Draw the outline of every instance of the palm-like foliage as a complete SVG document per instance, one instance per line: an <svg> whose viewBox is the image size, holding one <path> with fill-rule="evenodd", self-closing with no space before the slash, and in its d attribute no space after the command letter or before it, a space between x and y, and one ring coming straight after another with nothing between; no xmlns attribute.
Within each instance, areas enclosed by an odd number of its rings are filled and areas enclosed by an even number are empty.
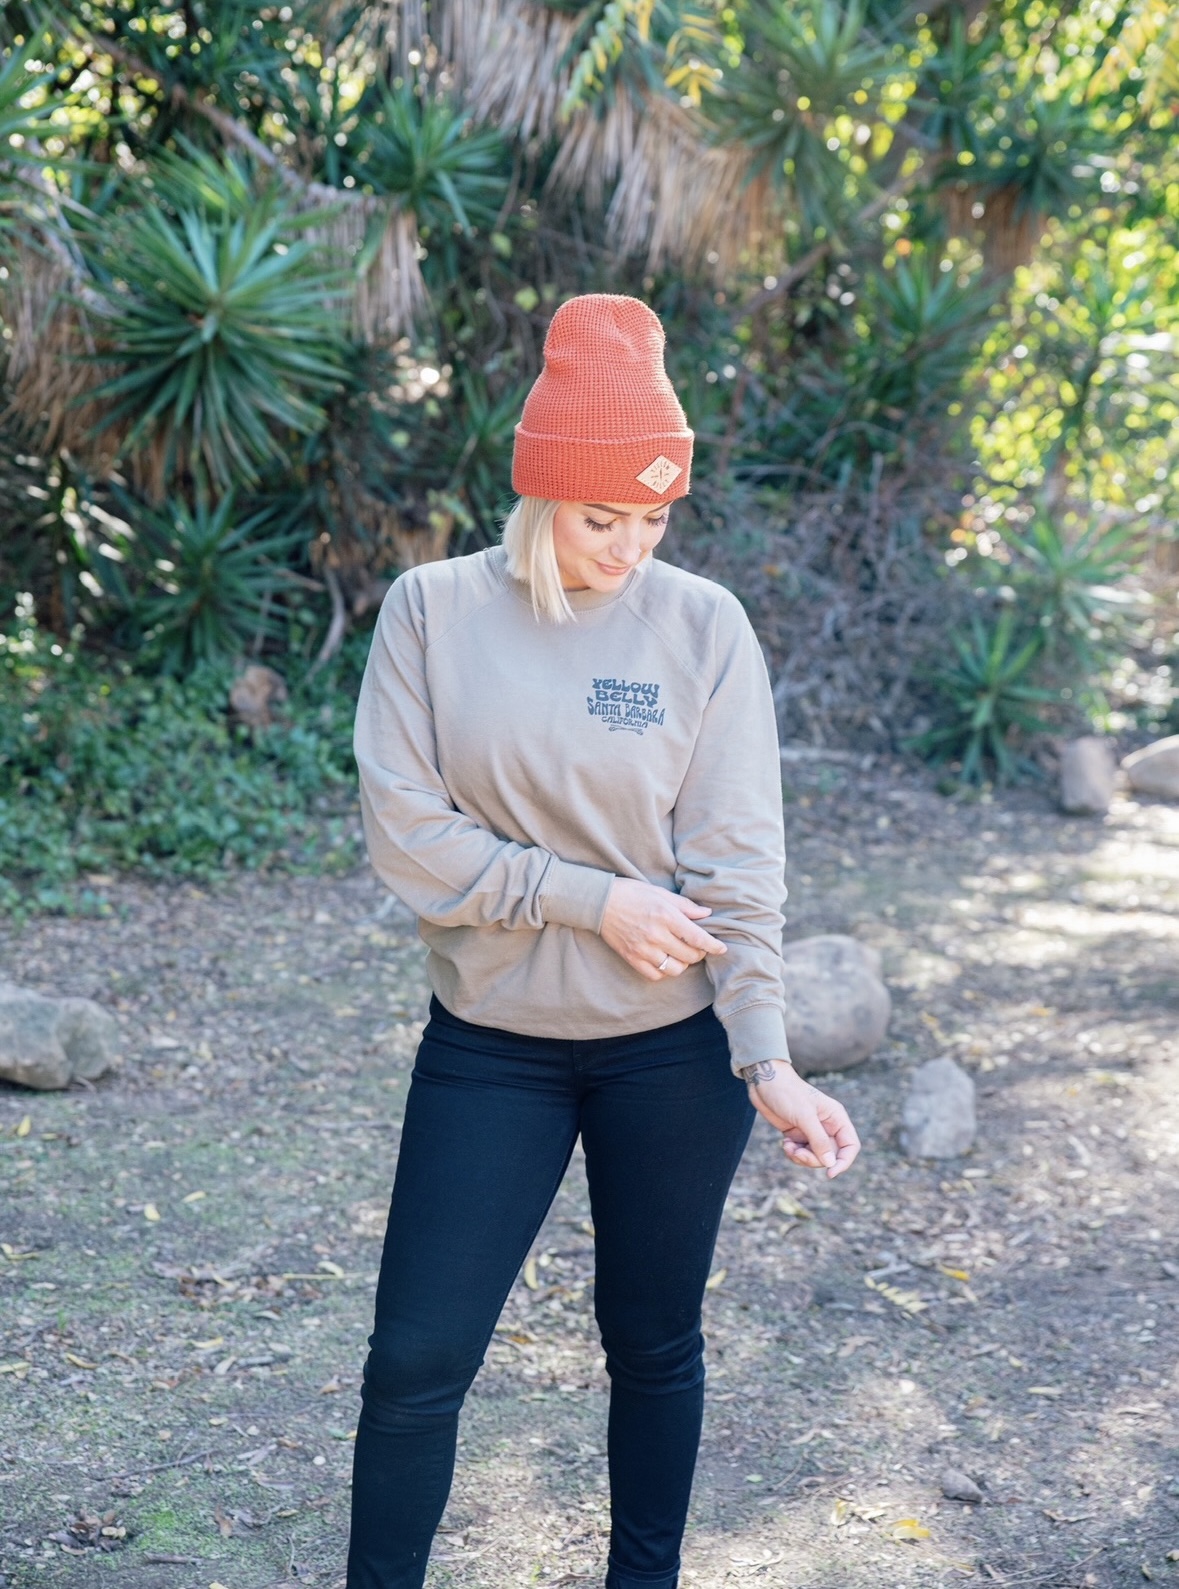
<svg viewBox="0 0 1179 1589"><path fill-rule="evenodd" d="M1044 634L1045 649L1060 660L1071 659L1084 675L1092 671L1096 659L1094 640L1113 613L1124 604L1124 594L1113 587L1127 574L1130 534L1125 526L1104 526L1096 521L1073 538L1063 533L1058 520L1041 507L1021 532L1007 531L1004 538L1021 559L1014 572L1017 588L1026 592L1028 609L1036 614Z"/></svg>
<svg viewBox="0 0 1179 1589"><path fill-rule="evenodd" d="M44 157L24 148L25 140L44 132L46 123L56 108L51 97L29 106L24 102L52 81L54 74L46 71L32 72L31 64L39 59L38 40L28 40L24 44L8 53L0 61L0 144L6 161L39 161Z"/></svg>
<svg viewBox="0 0 1179 1589"><path fill-rule="evenodd" d="M242 517L238 515L232 491L213 506L203 496L192 511L181 505L161 512L145 511L123 498L134 525L119 539L123 560L113 574L149 649L163 672L182 675L201 662L219 663L240 656L248 644L278 633L270 602L293 550L307 539L304 530L289 526L276 527L271 506Z"/></svg>
<svg viewBox="0 0 1179 1589"><path fill-rule="evenodd" d="M1026 766L1012 742L1015 732L1034 733L1048 731L1051 725L1033 713L1033 706L1057 699L1053 692L1035 686L1028 680L1041 646L1039 634L1022 640L1018 637L1016 612L1008 607L990 628L975 613L969 634L952 636L954 657L932 674L932 682L951 721L909 742L912 748L935 759L959 759L961 782L978 783L990 769L999 783L1014 782Z"/></svg>
<svg viewBox="0 0 1179 1589"><path fill-rule="evenodd" d="M843 477L853 465L865 466L873 453L892 457L922 444L929 425L952 399L983 334L992 296L975 280L963 285L950 273L935 269L927 258L900 262L892 273L870 277L847 332L841 356L833 359L829 343L799 356L786 401L774 417L776 452L811 471Z"/></svg>
<svg viewBox="0 0 1179 1589"><path fill-rule="evenodd" d="M290 221L273 187L236 214L183 208L173 215L154 205L128 216L119 229L118 258L97 223L89 228L86 244L95 270L106 276L104 344L122 370L88 395L109 405L98 429L118 427L124 453L152 446L151 488L157 497L178 469L204 473L222 491L239 478L255 483L261 468L285 458L285 434L306 435L323 423L322 399L340 383L343 356L332 313L344 294L339 271L326 272L307 242L285 243Z"/></svg>
<svg viewBox="0 0 1179 1589"><path fill-rule="evenodd" d="M446 100L417 93L409 86L394 88L382 82L357 109L357 129L346 152L346 167L360 184L377 193L394 196L416 216L421 235L447 237L454 227L467 237L490 230L503 203L510 173L501 137L491 128L472 129L470 116Z"/></svg>

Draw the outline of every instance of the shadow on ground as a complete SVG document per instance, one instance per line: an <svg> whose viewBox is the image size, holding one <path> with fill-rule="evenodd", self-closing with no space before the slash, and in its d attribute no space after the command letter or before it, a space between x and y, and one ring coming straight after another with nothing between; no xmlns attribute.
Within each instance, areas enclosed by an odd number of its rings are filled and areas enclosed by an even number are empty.
<svg viewBox="0 0 1179 1589"><path fill-rule="evenodd" d="M711 1395L683 1581L694 1589L746 1584L788 1589L912 1589L965 1582L1108 1589L1179 1578L1179 1427L1176 1420L1179 1116L1179 809L1120 803L1105 822L1060 819L1033 793L970 805L947 802L897 769L790 777L790 935L848 930L881 948L896 1004L887 1050L831 1084L860 1123L866 1151L853 1174L829 1187L785 1166L770 1133L758 1130L734 1186L707 1304ZM98 997L121 1021L126 1062L96 1089L49 1096L0 1089L0 1567L9 1589L244 1589L342 1582L352 1430L400 1111L427 995L413 927L365 872L340 881L245 878L214 891L103 883L111 915L0 929L3 974L32 987ZM582 1170L576 1160L507 1309L465 1417L460 1475L430 1573L434 1589L599 1582L608 1523L603 1458L606 1388L592 1326L592 1242ZM981 1138L964 1161L910 1164L894 1138L908 1071L942 1052L973 1070L980 1090ZM981 1505L945 1501L938 1480L948 1464L978 1480Z"/></svg>

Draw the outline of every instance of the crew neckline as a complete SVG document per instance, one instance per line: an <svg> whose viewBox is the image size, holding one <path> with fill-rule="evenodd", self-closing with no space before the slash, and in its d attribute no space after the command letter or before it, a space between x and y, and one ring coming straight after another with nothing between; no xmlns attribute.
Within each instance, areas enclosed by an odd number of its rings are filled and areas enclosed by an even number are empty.
<svg viewBox="0 0 1179 1589"><path fill-rule="evenodd" d="M614 592L601 592L588 588L581 590L566 590L565 595L573 612L596 610L613 604L631 590L652 559L650 555L632 569L623 583ZM491 564L501 582L515 598L532 608L532 598L528 585L509 574L506 564L506 551L502 543L489 549Z"/></svg>

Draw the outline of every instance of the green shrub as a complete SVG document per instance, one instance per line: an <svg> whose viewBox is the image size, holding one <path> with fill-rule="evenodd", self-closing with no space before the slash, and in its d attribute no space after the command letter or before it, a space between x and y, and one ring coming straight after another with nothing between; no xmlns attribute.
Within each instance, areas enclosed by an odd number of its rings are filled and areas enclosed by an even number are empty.
<svg viewBox="0 0 1179 1589"><path fill-rule="evenodd" d="M185 680L141 677L126 663L102 664L40 632L26 602L8 634L0 633L0 904L11 910L85 908L87 873L117 870L208 879L234 867L305 869L350 864L356 859L351 744L356 678L369 638L357 635L331 671L292 689L291 709L282 723L253 732L227 718L226 703L233 670L226 664L200 663Z"/></svg>
<svg viewBox="0 0 1179 1589"><path fill-rule="evenodd" d="M1036 687L1032 681L1042 642L1040 634L1022 635L1017 631L1018 613L1009 606L989 625L976 613L968 636L952 635L954 656L931 674L931 681L941 701L943 722L910 742L910 747L934 760L957 759L960 763L961 783L978 784L990 770L998 783L1015 782L1028 765L1014 744L1016 734L1047 732L1053 726L1033 714L1033 705L1059 700L1058 692Z"/></svg>

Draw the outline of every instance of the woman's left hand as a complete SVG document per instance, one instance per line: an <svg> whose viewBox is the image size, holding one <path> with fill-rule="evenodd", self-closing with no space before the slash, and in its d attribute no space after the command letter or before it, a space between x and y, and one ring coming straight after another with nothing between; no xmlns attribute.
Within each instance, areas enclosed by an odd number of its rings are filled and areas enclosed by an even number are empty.
<svg viewBox="0 0 1179 1589"><path fill-rule="evenodd" d="M860 1140L843 1105L803 1080L786 1060L766 1060L744 1068L740 1074L746 1080L752 1105L782 1134L784 1152L791 1162L805 1168L825 1169L828 1178L834 1178L849 1168L860 1151Z"/></svg>

